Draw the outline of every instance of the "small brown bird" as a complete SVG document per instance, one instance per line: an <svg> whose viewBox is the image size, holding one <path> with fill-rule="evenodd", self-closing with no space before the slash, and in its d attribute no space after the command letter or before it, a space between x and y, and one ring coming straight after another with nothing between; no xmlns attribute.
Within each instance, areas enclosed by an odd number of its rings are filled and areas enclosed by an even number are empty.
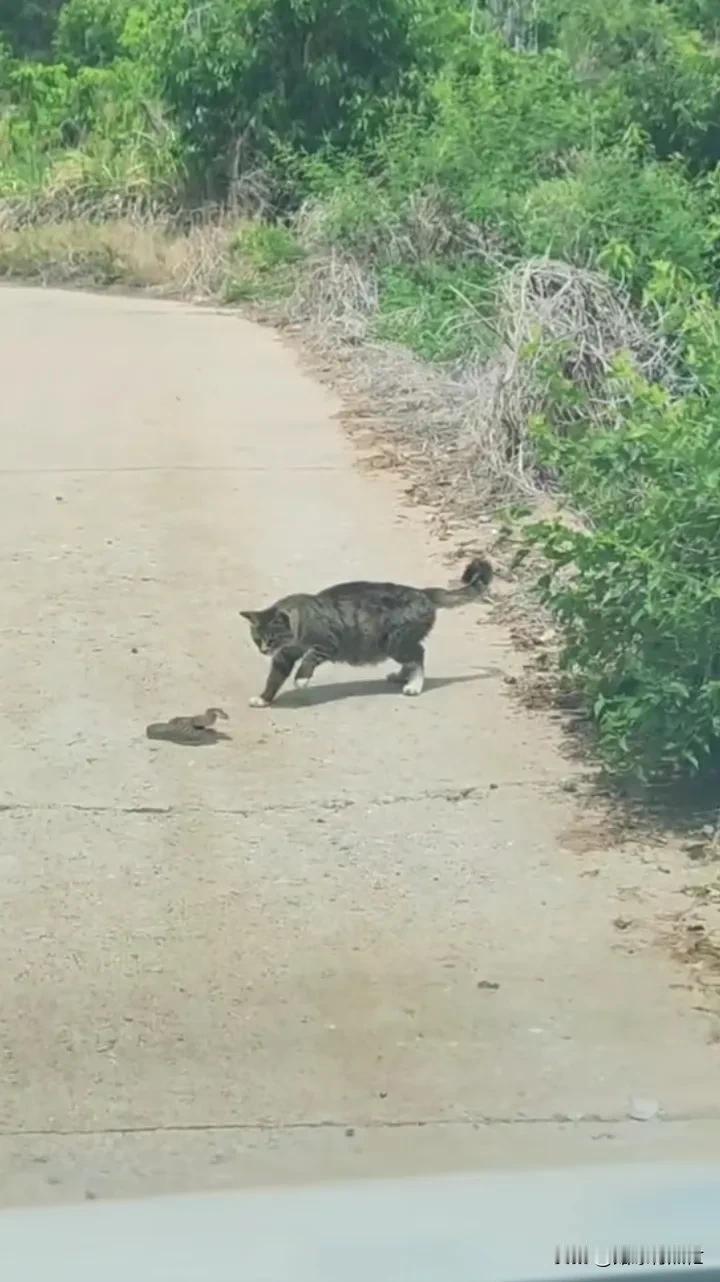
<svg viewBox="0 0 720 1282"><path fill-rule="evenodd" d="M146 727L146 737L155 740L164 740L187 745L200 745L214 743L229 736L213 728L217 719L229 720L227 713L222 708L210 707L205 712L192 716L176 716L163 723L152 723Z"/></svg>

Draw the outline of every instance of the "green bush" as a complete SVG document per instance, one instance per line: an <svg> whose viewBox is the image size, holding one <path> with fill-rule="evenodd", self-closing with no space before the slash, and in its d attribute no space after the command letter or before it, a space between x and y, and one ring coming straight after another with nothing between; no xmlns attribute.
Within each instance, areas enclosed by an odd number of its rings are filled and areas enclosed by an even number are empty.
<svg viewBox="0 0 720 1282"><path fill-rule="evenodd" d="M150 0L145 9L132 10L123 38L126 51L147 63L184 139L188 160L198 181L212 189L222 188L249 156L268 153L277 137L287 145L312 151L331 142L343 146L375 130L383 120L384 104L414 66L421 61L437 15L429 0L302 0L218 0L200 7L191 0Z"/></svg>
<svg viewBox="0 0 720 1282"><path fill-rule="evenodd" d="M141 66L120 60L107 69L83 68L73 74L63 64L45 64L7 59L0 61L0 89L6 105L0 120L0 196L45 196L50 192L81 195L90 200L117 194L120 198L169 194L179 186L181 165L175 134L164 119L162 109L151 97L151 87Z"/></svg>
<svg viewBox="0 0 720 1282"><path fill-rule="evenodd" d="M688 180L679 164L658 162L635 154L633 147L619 146L600 154L586 153L579 157L566 175L536 184L516 206L515 221L519 253L534 255L550 254L582 265L600 266L625 285L640 299L658 260L668 261L700 283L705 276L712 247L705 202L700 190Z"/></svg>
<svg viewBox="0 0 720 1282"><path fill-rule="evenodd" d="M585 529L569 529L559 523L540 523L530 532L553 566L542 584L546 599L563 626L564 663L595 717L601 751L610 767L645 777L700 769L720 743L720 367L716 357L720 338L720 313L706 303L687 322L694 332L692 349L698 370L707 377L703 391L675 400L659 388L645 385L627 370L620 372L633 401L621 429L560 439L545 424L540 433L541 449L585 519Z"/></svg>
<svg viewBox="0 0 720 1282"><path fill-rule="evenodd" d="M564 50L580 81L592 87L595 93L613 94L617 108L616 127L635 122L647 135L657 155L663 159L679 154L695 170L712 169L720 160L720 61L717 55L717 37L720 24L716 0L664 0L663 4L642 0L540 0L548 38Z"/></svg>
<svg viewBox="0 0 720 1282"><path fill-rule="evenodd" d="M382 176L383 188L394 197L431 185L444 191L462 215L479 223L502 222L514 197L540 179L558 173L565 159L581 147L590 145L593 137L593 106L584 90L579 89L563 56L553 52L537 57L512 53L496 38L488 38L465 54L461 71L453 67L431 81L418 110L398 113L377 144L370 166Z"/></svg>
<svg viewBox="0 0 720 1282"><path fill-rule="evenodd" d="M54 52L57 60L69 67L102 67L108 65L123 53L122 38L125 25L132 7L142 8L143 0L66 0L59 14L54 41Z"/></svg>
<svg viewBox="0 0 720 1282"><path fill-rule="evenodd" d="M302 256L302 250L296 238L289 229L277 224L249 224L238 232L231 247L232 252L239 255L258 271L265 272L297 262Z"/></svg>
<svg viewBox="0 0 720 1282"><path fill-rule="evenodd" d="M452 362L472 352L475 359L491 352L496 342L492 325L492 276L488 269L454 267L431 262L415 267L388 267L380 274L380 306L374 329L377 337L402 344L428 360Z"/></svg>
<svg viewBox="0 0 720 1282"><path fill-rule="evenodd" d="M49 54L51 47L58 11L64 0L0 0L0 41L5 38L13 52L20 56L40 57Z"/></svg>
<svg viewBox="0 0 720 1282"><path fill-rule="evenodd" d="M596 131L592 104L561 55L523 56L512 53L495 37L489 37L453 58L445 71L427 79L419 101L397 100L388 108L384 131L358 152L326 154L296 170L296 180L322 210L322 231L327 239L363 255L378 256L395 264L400 260L467 257L460 228L468 222L488 231L511 250L515 240L513 214L522 196L538 182L561 171L580 148L590 146ZM431 204L437 236L423 239L421 256L411 225L421 204Z"/></svg>

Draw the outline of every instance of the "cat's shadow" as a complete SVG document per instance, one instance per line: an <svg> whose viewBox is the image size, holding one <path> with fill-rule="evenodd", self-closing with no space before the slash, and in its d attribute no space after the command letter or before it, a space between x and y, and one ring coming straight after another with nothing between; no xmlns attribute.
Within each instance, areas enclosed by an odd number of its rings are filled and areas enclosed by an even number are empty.
<svg viewBox="0 0 720 1282"><path fill-rule="evenodd" d="M359 679L322 685L311 685L302 690L289 689L278 697L274 706L297 710L313 705L320 705L350 698L384 695L402 699L401 688L384 678L366 680ZM494 667L488 667L469 674L446 677L426 677L421 698L447 686L490 679L505 676L504 670Z"/></svg>

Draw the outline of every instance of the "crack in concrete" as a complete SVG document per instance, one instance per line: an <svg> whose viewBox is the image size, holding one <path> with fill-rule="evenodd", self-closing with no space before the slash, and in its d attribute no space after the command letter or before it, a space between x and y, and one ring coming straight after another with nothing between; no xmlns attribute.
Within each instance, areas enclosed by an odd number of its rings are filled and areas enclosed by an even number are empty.
<svg viewBox="0 0 720 1282"><path fill-rule="evenodd" d="M19 802L0 803L0 813L23 812L27 813L65 810L89 814L144 815L165 817L184 814L223 815L246 818L261 817L265 815L317 811L338 812L355 807L386 807L430 801L441 801L454 804L487 800L492 793L504 789L526 789L532 792L557 789L561 785L563 776L556 781L536 782L525 780L441 789L426 789L416 793L360 798L333 798L272 805L227 807L192 805L133 805L129 806L64 802L31 803Z"/></svg>
<svg viewBox="0 0 720 1282"><path fill-rule="evenodd" d="M387 1129L420 1129L430 1127L454 1128L461 1127L483 1128L521 1126L555 1126L559 1124L571 1124L576 1126L615 1125L626 1124L632 1121L628 1114L611 1114L595 1113L573 1114L555 1113L535 1116L507 1115L395 1120L343 1120L327 1119L312 1121L281 1122L267 1121L240 1123L206 1123L115 1126L95 1128L0 1128L0 1138L36 1138L156 1134L224 1133L333 1130L376 1131ZM649 1122L633 1123L646 1128L656 1122L665 1126L698 1122L720 1122L720 1110L712 1112L660 1113Z"/></svg>

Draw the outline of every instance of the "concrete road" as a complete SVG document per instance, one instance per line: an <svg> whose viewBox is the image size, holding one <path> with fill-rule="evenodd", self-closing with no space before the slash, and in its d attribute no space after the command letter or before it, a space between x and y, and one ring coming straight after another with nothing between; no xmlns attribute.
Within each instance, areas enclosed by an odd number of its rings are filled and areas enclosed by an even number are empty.
<svg viewBox="0 0 720 1282"><path fill-rule="evenodd" d="M504 679L521 662L482 606L443 614L429 649L429 687L419 700L406 700L372 672L320 671L312 688L261 712L247 708L265 673L238 614L290 590L313 590L358 575L443 585L451 574L419 515L405 510L395 481L363 473L333 416L340 407L273 334L226 315L153 301L7 289L0 293L0 510L2 690L0 1013L0 1198L4 1203L209 1188L263 1180L433 1170L558 1157L566 1160L712 1154L720 1140L719 1050L706 1017L694 1010L687 975L653 943L657 915L676 906L678 876L656 850L609 848L604 822L561 785L575 769L562 754L558 727L515 706ZM201 750L147 741L145 725L211 705L227 708L229 740ZM657 1099L661 1116L643 1123L626 1118L630 1095Z"/></svg>

